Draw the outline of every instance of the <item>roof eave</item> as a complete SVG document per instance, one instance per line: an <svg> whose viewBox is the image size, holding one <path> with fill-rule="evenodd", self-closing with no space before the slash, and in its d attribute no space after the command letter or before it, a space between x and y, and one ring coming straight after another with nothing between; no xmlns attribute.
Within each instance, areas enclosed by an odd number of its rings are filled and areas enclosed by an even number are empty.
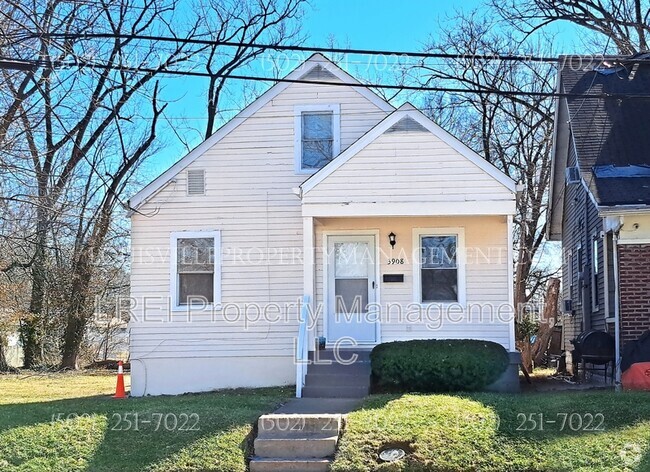
<svg viewBox="0 0 650 472"><path fill-rule="evenodd" d="M217 143L280 93L290 86L294 82L277 82L259 97L246 107L209 137L161 174L128 200L129 210L128 215L132 217L136 210L163 188L180 172ZM285 77L285 79L296 80L308 73L315 67L319 65L332 73L344 83L359 84L350 86L381 109L387 112L394 112L394 107L356 79L320 53L315 53Z"/></svg>

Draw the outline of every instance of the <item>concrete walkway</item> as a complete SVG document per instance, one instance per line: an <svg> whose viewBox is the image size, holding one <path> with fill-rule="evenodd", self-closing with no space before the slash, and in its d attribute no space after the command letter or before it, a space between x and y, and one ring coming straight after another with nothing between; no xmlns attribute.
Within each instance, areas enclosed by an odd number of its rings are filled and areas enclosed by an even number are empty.
<svg viewBox="0 0 650 472"><path fill-rule="evenodd" d="M337 414L344 415L358 408L362 402L363 398L293 398L276 410L273 414Z"/></svg>

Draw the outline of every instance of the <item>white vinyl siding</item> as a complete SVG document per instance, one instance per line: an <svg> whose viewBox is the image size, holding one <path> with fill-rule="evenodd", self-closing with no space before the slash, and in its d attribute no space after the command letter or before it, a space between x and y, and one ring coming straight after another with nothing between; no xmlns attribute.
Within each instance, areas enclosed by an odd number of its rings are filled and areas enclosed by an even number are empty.
<svg viewBox="0 0 650 472"><path fill-rule="evenodd" d="M319 218L315 227L316 237L316 303L323 303L324 247L324 234L334 234L378 232L379 273L377 297L383 309L389 304L398 304L404 307L414 304L415 284L415 272L412 254L418 255L413 236L414 232L438 230L447 233L453 228L462 228L464 237L465 303L450 304L458 310L457 319L452 320L436 316L435 304L431 304L431 319L404 321L383 311L380 329L381 342L415 339L480 339L494 341L510 349L510 310L508 275L509 266L507 242L507 218L503 216L428 217L407 218L400 217L378 218ZM383 282L383 274L404 274L404 282L394 283ZM324 326L319 318L316 336L324 336ZM391 248L388 236L392 232L396 234L396 246ZM390 264L390 259L404 259L404 264ZM479 307L483 307L483 317L479 311ZM490 315L489 310L494 310L495 316ZM496 312L500 307L502 311L500 315Z"/></svg>
<svg viewBox="0 0 650 472"><path fill-rule="evenodd" d="M131 353L133 358L251 358L264 368L265 358L287 358L289 380L296 378L292 359L298 312L295 304L303 296L302 235L301 201L291 190L303 182L307 176L295 174L294 131L295 106L340 103L340 147L344 150L385 117L386 113L349 86L292 84L190 165L187 170L202 169L209 178L206 197L187 196L187 172L179 172L174 179L142 205L132 217L132 260L131 293L135 301L131 326ZM272 324L262 319L250 321L224 316L223 309L215 314L191 312L190 322L186 310L170 311L168 299L170 292L170 233L182 231L201 231L207 227L218 228L221 233L221 307L275 303L282 306L281 318Z"/></svg>
<svg viewBox="0 0 650 472"><path fill-rule="evenodd" d="M380 205L406 203L435 203L471 205L487 202L514 202L514 194L477 166L434 135L428 132L384 133L305 194L303 200L305 205L328 204L373 204Z"/></svg>

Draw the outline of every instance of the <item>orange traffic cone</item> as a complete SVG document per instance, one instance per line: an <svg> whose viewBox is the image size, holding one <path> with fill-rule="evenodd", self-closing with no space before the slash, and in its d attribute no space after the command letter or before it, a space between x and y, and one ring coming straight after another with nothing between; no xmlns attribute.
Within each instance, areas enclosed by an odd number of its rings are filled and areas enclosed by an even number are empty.
<svg viewBox="0 0 650 472"><path fill-rule="evenodd" d="M113 398L120 399L127 398L125 391L124 381L123 366L123 362L119 360L118 364L117 383L116 388L116 392Z"/></svg>

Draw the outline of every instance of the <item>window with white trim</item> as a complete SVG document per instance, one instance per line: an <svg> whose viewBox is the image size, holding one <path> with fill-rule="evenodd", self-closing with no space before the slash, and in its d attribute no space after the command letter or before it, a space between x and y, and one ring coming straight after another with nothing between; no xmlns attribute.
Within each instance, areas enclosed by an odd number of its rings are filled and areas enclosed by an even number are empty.
<svg viewBox="0 0 650 472"><path fill-rule="evenodd" d="M451 303L456 302L465 303L464 265L462 253L464 243L462 230L437 231L429 230L417 230L414 237L418 253L414 266L414 275L416 291L416 301L420 303Z"/></svg>
<svg viewBox="0 0 650 472"><path fill-rule="evenodd" d="M580 306L583 301L584 276L583 255L583 251L582 244L578 242L575 252L575 263L577 271L577 283L576 285L577 291L575 299Z"/></svg>
<svg viewBox="0 0 650 472"><path fill-rule="evenodd" d="M600 264L599 263L600 241L599 235L597 234L593 236L592 249L592 255L591 260L592 264L591 273L592 278L591 282L592 294L592 309L597 310L599 309L600 300L599 285Z"/></svg>
<svg viewBox="0 0 650 472"><path fill-rule="evenodd" d="M215 305L220 303L220 271L221 267L220 254L220 231L200 231L198 232L179 232L171 234L171 295L174 308L182 308L194 305L198 306Z"/></svg>
<svg viewBox="0 0 650 472"><path fill-rule="evenodd" d="M314 172L329 163L340 152L340 105L309 105L295 107L295 146L296 172L301 173Z"/></svg>

